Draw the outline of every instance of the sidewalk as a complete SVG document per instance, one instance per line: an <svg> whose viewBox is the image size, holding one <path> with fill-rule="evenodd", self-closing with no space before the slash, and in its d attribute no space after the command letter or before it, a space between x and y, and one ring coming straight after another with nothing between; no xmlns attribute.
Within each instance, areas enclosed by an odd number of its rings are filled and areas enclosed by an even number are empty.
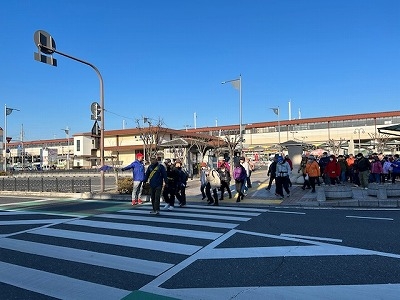
<svg viewBox="0 0 400 300"><path fill-rule="evenodd" d="M311 193L311 190L302 190L300 184L293 184L290 190L291 192L290 196L280 200L275 194L275 185L272 184L271 191L267 191L266 189L269 180L266 176L265 170L258 170L252 174L252 187L248 191L248 195L244 197L244 200L238 203L236 201L234 187L231 183L232 199L228 199L227 193L225 192L224 200L220 201L220 206L227 205L258 205L281 206L319 207L346 207L385 208L396 208L400 207L400 196L396 197L387 197L387 199L381 200L376 196L372 196L373 189L367 190L356 187L349 183L345 185L340 185L337 187L346 187L352 197L347 197L332 199L327 198L325 201L321 201L320 197L317 201L319 189L324 189L325 186L317 187L317 193ZM203 200L200 191L200 183L198 178L194 178L193 180L189 179L186 191L187 201L188 204L202 204L207 205L207 199ZM127 201L131 201L131 195L123 195L108 193L99 195L92 195L92 199L114 200ZM400 191L400 184L396 184L397 185ZM377 185L371 187L375 188L375 193ZM220 191L217 195L220 196Z"/></svg>
<svg viewBox="0 0 400 300"><path fill-rule="evenodd" d="M220 205L237 205L241 206L252 205L285 206L312 207L353 207L376 208L400 208L400 184L396 183L395 185L389 184L382 185L370 184L370 189L367 190L356 187L349 183L344 186L348 188L346 193L352 195L349 197L330 199L320 195L327 195L318 190L325 186L317 187L317 192L312 194L310 190L302 190L300 184L294 183L290 190L292 195L283 199L279 199L275 194L275 185L272 185L271 191L264 190L268 184L269 179L266 175L266 170L261 169L252 173L252 188L248 189L248 194L243 201L236 203L234 187L233 182L231 182L232 199L228 199L226 192L224 200L220 201ZM91 192L81 193L32 192L16 191L1 191L0 196L44 197L103 200L120 201L126 201L130 203L131 199L131 194L119 194L115 192L95 193ZM187 203L208 205L206 201L201 199L200 186L199 178L195 177L193 180L189 179L186 191L187 199ZM391 190L387 192L387 199L382 199L386 197L378 197L377 187L386 187ZM142 195L142 200L149 199L149 196ZM390 196L390 193L398 195L399 196ZM337 187L343 187L342 185Z"/></svg>

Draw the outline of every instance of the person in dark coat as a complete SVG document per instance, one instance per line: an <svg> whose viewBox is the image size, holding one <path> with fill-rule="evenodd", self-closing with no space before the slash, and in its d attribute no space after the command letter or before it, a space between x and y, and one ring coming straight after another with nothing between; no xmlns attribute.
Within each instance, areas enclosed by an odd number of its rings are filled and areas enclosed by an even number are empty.
<svg viewBox="0 0 400 300"><path fill-rule="evenodd" d="M230 200L232 198L232 194L230 189L230 185L231 177L229 169L225 163L222 163L217 170L220 176L221 184L221 188L220 186L221 193L220 200L222 200L224 199L224 195L225 189L227 190L229 197Z"/></svg>
<svg viewBox="0 0 400 300"><path fill-rule="evenodd" d="M149 182L150 188L152 207L152 211L149 213L153 213L159 216L160 208L160 200L163 184L167 185L168 180L167 179L167 175L165 167L161 164L159 164L156 156L151 156L150 161L152 162L147 169L145 174L144 183Z"/></svg>
<svg viewBox="0 0 400 300"><path fill-rule="evenodd" d="M267 188L265 189L269 191L270 191L272 183L276 178L276 172L277 160L277 156L275 156L273 160L268 169L267 176L269 176L269 183Z"/></svg>

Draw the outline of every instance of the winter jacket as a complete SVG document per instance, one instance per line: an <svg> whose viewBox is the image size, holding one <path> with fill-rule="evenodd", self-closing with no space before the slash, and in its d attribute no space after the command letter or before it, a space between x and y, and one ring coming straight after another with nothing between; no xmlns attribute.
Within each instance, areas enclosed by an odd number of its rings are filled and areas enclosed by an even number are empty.
<svg viewBox="0 0 400 300"><path fill-rule="evenodd" d="M319 164L321 172L325 172L324 171L327 165L330 161L330 158L328 156L324 156L319 159Z"/></svg>
<svg viewBox="0 0 400 300"><path fill-rule="evenodd" d="M336 159L331 160L333 161L329 161L329 162L326 166L324 170L324 174L328 175L329 178L335 178L340 176L341 172L340 166Z"/></svg>
<svg viewBox="0 0 400 300"><path fill-rule="evenodd" d="M277 162L275 161L273 161L270 165L268 169L267 176L271 176L275 177L276 175L276 170Z"/></svg>
<svg viewBox="0 0 400 300"><path fill-rule="evenodd" d="M291 175L291 168L288 162L286 161L281 162L283 163L277 163L276 172L276 177L286 177Z"/></svg>
<svg viewBox="0 0 400 300"><path fill-rule="evenodd" d="M306 173L305 168L306 170L307 161L308 161L307 157L303 157L300 163L300 167L298 171L298 173L304 174Z"/></svg>
<svg viewBox="0 0 400 300"><path fill-rule="evenodd" d="M374 161L371 165L371 173L376 174L382 174L383 172L383 168L381 162L378 160Z"/></svg>
<svg viewBox="0 0 400 300"><path fill-rule="evenodd" d="M166 185L168 182L166 170L164 166L165 165L160 164L157 162L155 163L150 165L147 170L145 174L145 177L144 182L149 182L151 188L163 187L162 186L164 181ZM152 174L153 169L157 169L156 170L151 177L150 179L150 175Z"/></svg>
<svg viewBox="0 0 400 300"><path fill-rule="evenodd" d="M123 171L127 170L132 169L132 173L133 181L143 181L145 177L145 169L144 165L141 161L137 160L136 160L129 165L121 169Z"/></svg>
<svg viewBox="0 0 400 300"><path fill-rule="evenodd" d="M207 181L206 182L206 178L208 171L207 169L201 169L200 172L200 182L202 186L206 185Z"/></svg>
<svg viewBox="0 0 400 300"><path fill-rule="evenodd" d="M309 177L319 177L320 175L320 168L319 164L315 161L312 161L307 163L305 169L305 173L309 175Z"/></svg>
<svg viewBox="0 0 400 300"><path fill-rule="evenodd" d="M233 171L233 176L236 182L237 181L241 181L246 180L247 176L245 168L240 164L236 166L235 167Z"/></svg>
<svg viewBox="0 0 400 300"><path fill-rule="evenodd" d="M391 165L393 169L392 172L396 174L399 174L400 172L400 161L398 160L394 160Z"/></svg>
<svg viewBox="0 0 400 300"><path fill-rule="evenodd" d="M346 172L348 169L348 165L345 159L339 159L338 161L339 167L340 165L341 172Z"/></svg>
<svg viewBox="0 0 400 300"><path fill-rule="evenodd" d="M179 173L177 169L173 167L169 166L166 169L167 179L167 183L169 188L173 188L178 187L179 181Z"/></svg>
<svg viewBox="0 0 400 300"><path fill-rule="evenodd" d="M390 172L392 169L391 162L387 161L385 161L383 165L383 172L381 173L385 174L389 174L389 170Z"/></svg>
<svg viewBox="0 0 400 300"><path fill-rule="evenodd" d="M221 181L228 182L228 184L231 180L231 178L229 170L225 168L223 169L218 168L220 169L217 170L220 176Z"/></svg>
<svg viewBox="0 0 400 300"><path fill-rule="evenodd" d="M369 159L365 158L366 157L362 157L357 160L357 168L359 172L362 172L370 170L370 166L371 166Z"/></svg>

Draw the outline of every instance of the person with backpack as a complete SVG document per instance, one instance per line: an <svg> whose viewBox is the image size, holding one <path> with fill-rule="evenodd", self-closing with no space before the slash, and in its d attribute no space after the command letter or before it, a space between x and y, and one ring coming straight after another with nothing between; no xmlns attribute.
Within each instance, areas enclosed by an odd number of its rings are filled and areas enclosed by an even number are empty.
<svg viewBox="0 0 400 300"><path fill-rule="evenodd" d="M160 214L160 199L163 186L163 182L167 186L168 182L166 170L163 164L159 164L156 156L151 156L150 161L151 163L147 169L143 183L144 182L145 184L148 180L150 187L150 191L151 197L152 209L151 213L158 215Z"/></svg>
<svg viewBox="0 0 400 300"><path fill-rule="evenodd" d="M243 186L245 183L247 176L247 174L245 168L241 165L240 161L236 161L235 164L234 170L233 171L233 175L235 182L235 186L237 193L237 197L236 202L240 202L244 197L244 195L242 191Z"/></svg>
<svg viewBox="0 0 400 300"><path fill-rule="evenodd" d="M218 206L218 198L217 189L221 187L221 182L220 177L218 171L214 169L210 169L206 177L207 182L206 189L206 194L211 197L211 192L212 190L212 195L211 199L213 199L208 202L208 205L211 205Z"/></svg>

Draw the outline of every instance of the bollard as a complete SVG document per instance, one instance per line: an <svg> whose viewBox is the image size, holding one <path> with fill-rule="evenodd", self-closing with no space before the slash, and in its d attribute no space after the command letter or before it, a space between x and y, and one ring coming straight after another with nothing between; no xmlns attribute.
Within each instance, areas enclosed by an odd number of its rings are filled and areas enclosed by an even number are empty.
<svg viewBox="0 0 400 300"><path fill-rule="evenodd" d="M326 201L325 190L323 186L318 186L316 187L317 201L319 202Z"/></svg>
<svg viewBox="0 0 400 300"><path fill-rule="evenodd" d="M377 198L381 200L387 199L387 191L385 187L383 186L379 186L377 192Z"/></svg>

